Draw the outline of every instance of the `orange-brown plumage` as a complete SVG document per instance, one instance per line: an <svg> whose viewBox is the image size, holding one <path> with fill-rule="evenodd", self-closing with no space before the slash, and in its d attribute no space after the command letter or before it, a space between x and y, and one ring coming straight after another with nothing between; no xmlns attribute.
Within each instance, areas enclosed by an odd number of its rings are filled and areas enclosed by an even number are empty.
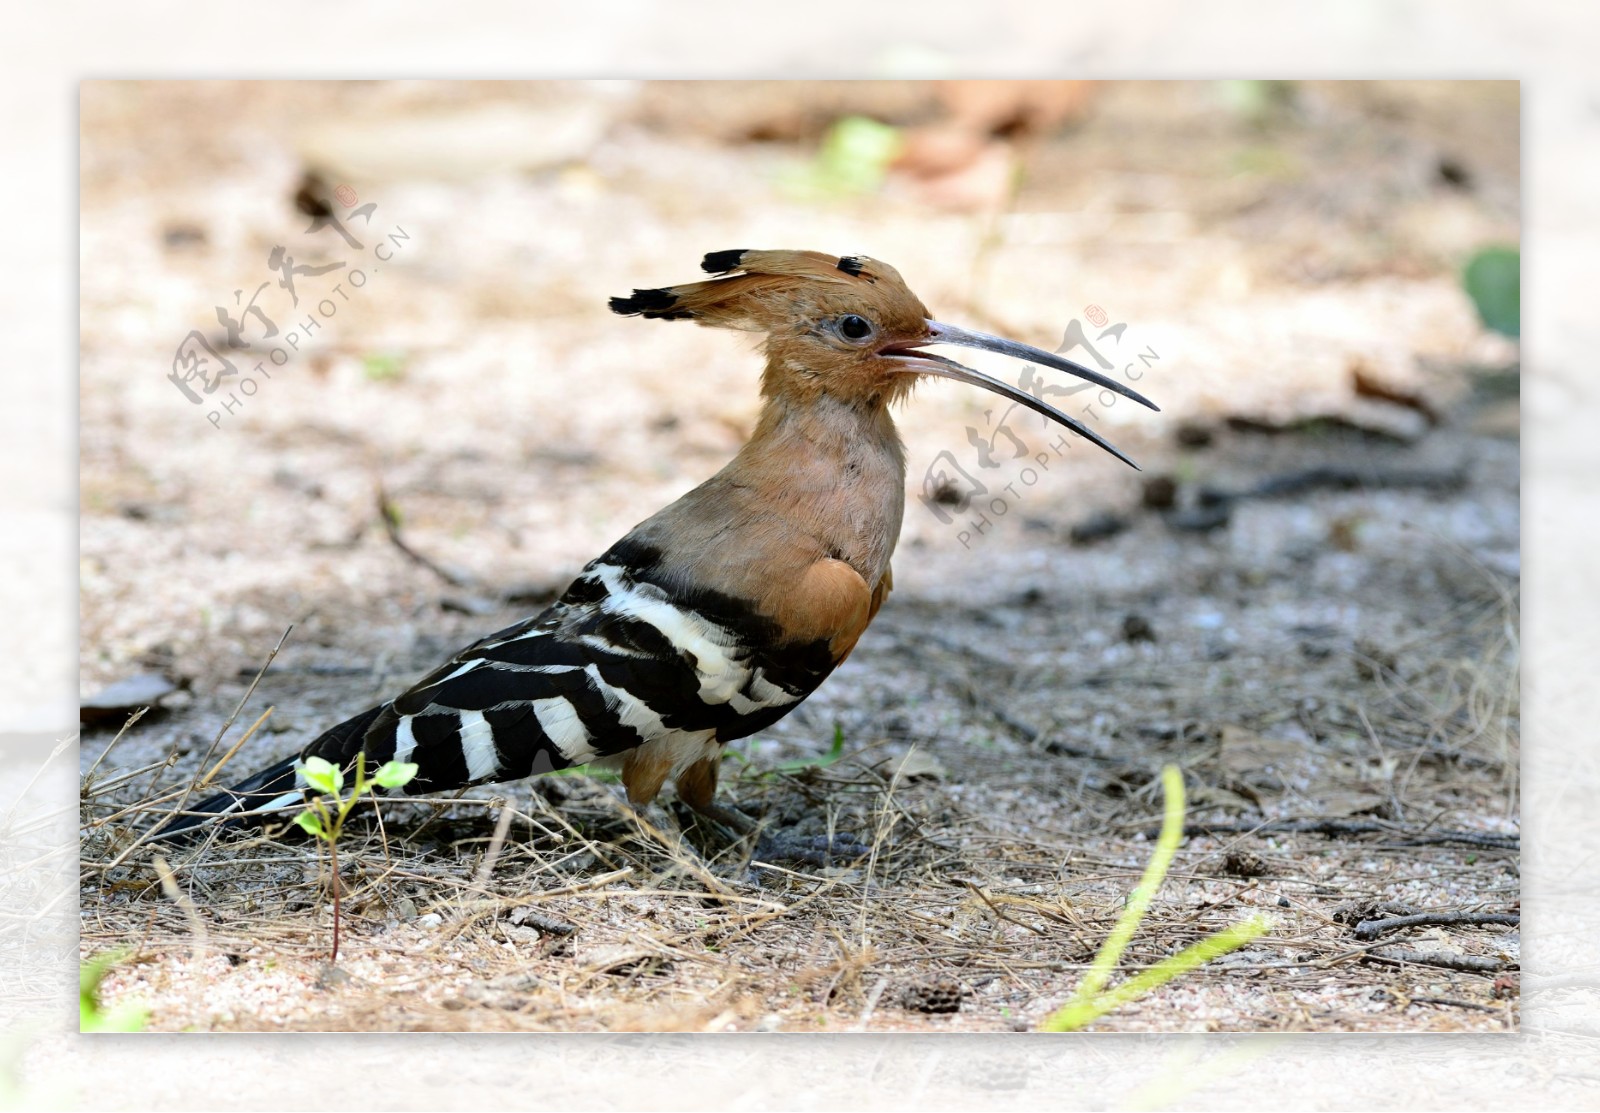
<svg viewBox="0 0 1600 1113"><path fill-rule="evenodd" d="M761 415L750 441L722 471L638 527L629 536L663 554L659 568L667 582L711 589L740 600L776 626L780 640L795 644L826 643L833 666L845 660L893 586L890 560L902 525L906 458L888 409L907 394L919 373L943 374L1005 389L984 376L916 350L922 345L944 341L980 346L969 333L939 325L894 268L871 258L806 251L727 251L708 254L701 267L722 277L612 299L618 313L766 333ZM623 766L623 779L633 800L647 803L671 775L685 800L709 803L717 763L678 743L664 742L633 755ZM1012 346L1050 361L1048 354Z"/></svg>

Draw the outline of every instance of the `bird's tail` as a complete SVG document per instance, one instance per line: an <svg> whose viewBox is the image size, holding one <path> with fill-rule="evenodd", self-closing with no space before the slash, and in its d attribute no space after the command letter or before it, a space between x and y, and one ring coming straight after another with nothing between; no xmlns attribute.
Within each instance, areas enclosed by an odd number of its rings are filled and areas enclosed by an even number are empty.
<svg viewBox="0 0 1600 1113"><path fill-rule="evenodd" d="M179 815L158 827L151 834L152 839L181 839L194 836L197 828L222 820L224 827L246 826L263 823L275 818L287 818L288 812L298 807L304 799L296 774L299 759L296 755L273 765L229 788L197 803L186 804Z"/></svg>
<svg viewBox="0 0 1600 1113"><path fill-rule="evenodd" d="M184 804L181 816L175 816L150 832L149 838L193 838L196 827L210 827L221 819L221 828L248 827L290 817L306 797L296 774L302 756L312 753L342 766L350 766L361 749L366 730L382 711L382 707L373 707L323 731L321 736L297 755L281 761L196 804Z"/></svg>
<svg viewBox="0 0 1600 1113"><path fill-rule="evenodd" d="M365 733L385 707L381 705L369 709L328 729L299 755L285 759L224 790L197 803L186 804L175 817L155 828L148 837L161 839L193 837L197 828L214 826L220 819L223 829L258 825L279 819L288 819L303 802L303 783L297 779L298 762L306 754L315 754L349 770L364 745Z"/></svg>

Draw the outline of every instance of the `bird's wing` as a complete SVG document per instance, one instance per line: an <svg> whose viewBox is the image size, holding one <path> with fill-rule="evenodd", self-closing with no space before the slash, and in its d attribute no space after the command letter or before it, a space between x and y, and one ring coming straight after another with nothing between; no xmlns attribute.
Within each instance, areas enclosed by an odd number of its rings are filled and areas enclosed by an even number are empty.
<svg viewBox="0 0 1600 1113"><path fill-rule="evenodd" d="M626 752L663 736L698 733L722 741L745 736L779 719L816 688L838 661L827 639L785 640L774 622L740 601L713 592L664 586L649 579L650 554L621 543L589 566L550 610L475 642L386 705L358 730L331 730L303 751L344 765L364 750L370 762L409 761L420 765L407 793L440 791L488 781L511 780Z"/></svg>

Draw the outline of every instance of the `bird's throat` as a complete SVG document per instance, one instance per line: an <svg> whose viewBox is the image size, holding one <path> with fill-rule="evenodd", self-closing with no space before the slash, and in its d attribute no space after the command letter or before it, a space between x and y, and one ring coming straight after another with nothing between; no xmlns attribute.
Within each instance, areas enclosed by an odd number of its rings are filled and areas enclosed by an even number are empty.
<svg viewBox="0 0 1600 1113"><path fill-rule="evenodd" d="M767 491L773 506L782 506L804 533L816 537L828 553L853 565L870 584L883 574L897 541L904 510L906 465L903 447L886 403L845 401L824 394L803 404L780 396L768 398L753 436L730 467L741 482L750 481Z"/></svg>

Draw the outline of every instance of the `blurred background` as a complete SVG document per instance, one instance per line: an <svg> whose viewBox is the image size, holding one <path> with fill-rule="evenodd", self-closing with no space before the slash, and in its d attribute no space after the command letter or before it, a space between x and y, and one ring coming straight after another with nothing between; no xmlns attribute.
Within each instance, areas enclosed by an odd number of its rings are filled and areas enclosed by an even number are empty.
<svg viewBox="0 0 1600 1113"><path fill-rule="evenodd" d="M1147 468L1143 477L1081 446L979 535L962 539L967 479L1015 481L1014 469L981 467L979 439L1003 466L1044 436L1037 417L1012 415L1013 438L993 397L949 382L925 385L899 419L910 451L909 506L896 578L900 594L986 598L1072 561L1072 542L1120 533L1145 502L1216 543L1252 544L1194 502L1206 488L1254 483L1284 430L1354 431L1383 445L1419 445L1462 396L1502 388L1471 421L1515 435L1515 254L1518 237L1518 86L1507 82L894 82L317 83L85 82L81 96L82 685L89 691L146 667L189 680L257 656L291 616L319 640L431 622L453 578L468 609L510 589L537 600L630 526L721 466L753 425L760 358L751 337L609 315L607 296L695 278L703 252L756 245L865 253L892 263L939 317L1055 350L1074 324L1117 367L1145 352L1143 388L1163 410L1094 406L1093 420ZM236 374L173 381L182 345ZM421 569L386 540L385 516L445 579ZM1504 520L1486 551L1503 566L1516 563ZM1019 369L998 359L981 365L1014 381Z"/></svg>

